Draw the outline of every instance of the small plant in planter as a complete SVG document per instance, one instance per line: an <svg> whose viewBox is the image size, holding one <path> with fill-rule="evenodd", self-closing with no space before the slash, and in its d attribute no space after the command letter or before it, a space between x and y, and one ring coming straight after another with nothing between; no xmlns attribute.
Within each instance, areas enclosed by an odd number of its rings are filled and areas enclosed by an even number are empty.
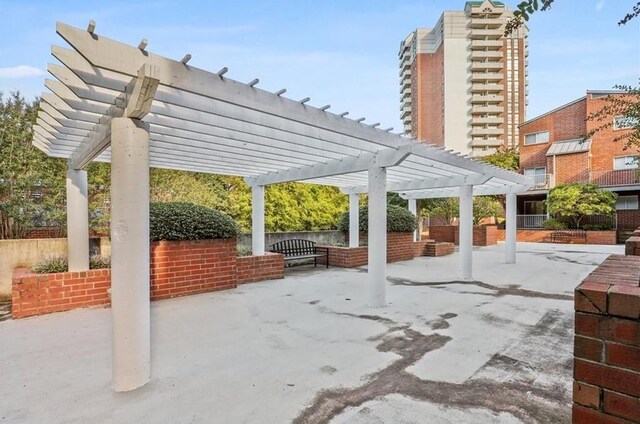
<svg viewBox="0 0 640 424"><path fill-rule="evenodd" d="M32 269L33 272L40 274L68 272L68 258L63 256L51 256L38 262ZM110 257L106 256L94 255L90 257L90 269L105 269L110 268Z"/></svg>

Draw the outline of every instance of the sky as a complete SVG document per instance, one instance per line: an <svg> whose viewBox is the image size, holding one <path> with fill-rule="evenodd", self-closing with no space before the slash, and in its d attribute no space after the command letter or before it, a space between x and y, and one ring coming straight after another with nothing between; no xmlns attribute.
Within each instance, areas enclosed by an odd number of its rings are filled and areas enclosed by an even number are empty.
<svg viewBox="0 0 640 424"><path fill-rule="evenodd" d="M52 43L68 47L55 33L55 23L59 21L85 29L90 19L96 20L96 34L134 45L145 37L149 42L148 51L179 60L189 52L192 56L190 65L215 72L225 66L229 68L226 77L245 82L260 78L259 88L275 91L287 87L287 96L293 99L311 98L310 104L318 107L331 103L333 112L349 111L352 118L367 117L365 123L380 122L382 127L394 127L400 131L398 56L399 42L416 27L432 27L444 10L463 10L465 1L436 0L406 1L352 0L171 1L167 0L129 1L0 0L0 92L7 93L18 90L30 100L41 94L47 77L46 64L56 60L49 54ZM529 23L529 98L526 115L528 119L583 96L588 89L609 89L618 84L637 84L640 77L640 17L621 27L616 24L635 4L636 0L555 0L553 8L547 12L534 14ZM507 0L506 4L513 8L518 1Z"/></svg>

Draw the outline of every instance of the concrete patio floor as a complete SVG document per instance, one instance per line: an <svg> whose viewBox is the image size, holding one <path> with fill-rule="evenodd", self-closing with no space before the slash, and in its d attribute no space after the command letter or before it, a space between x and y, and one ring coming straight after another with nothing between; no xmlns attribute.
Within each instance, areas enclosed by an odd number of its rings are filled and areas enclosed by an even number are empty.
<svg viewBox="0 0 640 424"><path fill-rule="evenodd" d="M474 282L457 281L459 254L438 258L421 258L389 265L388 308L367 308L366 275L361 270L299 268L288 270L285 280L256 283L231 290L152 303L152 381L142 389L128 393L111 392L110 309L87 309L0 323L0 422L13 423L358 423L561 423L570 421L573 333L573 288L610 253L623 253L623 246L595 246L518 243L518 265L504 265L504 245L474 249Z"/></svg>

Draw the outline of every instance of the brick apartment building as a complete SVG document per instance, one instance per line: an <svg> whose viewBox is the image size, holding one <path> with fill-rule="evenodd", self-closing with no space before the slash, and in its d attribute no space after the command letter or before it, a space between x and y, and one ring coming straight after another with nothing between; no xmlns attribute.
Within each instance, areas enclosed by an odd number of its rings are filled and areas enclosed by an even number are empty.
<svg viewBox="0 0 640 424"><path fill-rule="evenodd" d="M607 96L620 96L625 94L618 91L587 91L585 96L525 122L521 124L519 145L521 173L535 177L536 185L530 191L518 197L518 225L522 228L538 228L546 217L544 202L550 189L561 183L586 182L597 183L601 188L618 193L617 212L617 227L621 230L640 227L640 213L638 199L640 192L640 181L638 174L637 149L633 148L625 149L626 140L613 141L627 130L629 123L623 117L611 116L611 127L596 132L589 140L584 140L584 136L606 121L587 120L588 116L604 107Z"/></svg>

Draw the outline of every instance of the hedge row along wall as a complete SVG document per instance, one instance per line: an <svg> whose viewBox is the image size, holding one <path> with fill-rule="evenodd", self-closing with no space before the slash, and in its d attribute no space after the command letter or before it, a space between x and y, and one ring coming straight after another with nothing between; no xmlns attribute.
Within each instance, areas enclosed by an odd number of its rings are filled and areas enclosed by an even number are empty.
<svg viewBox="0 0 640 424"><path fill-rule="evenodd" d="M170 241L151 242L150 280L151 300L157 300L234 288L239 284L284 277L284 260L281 254L268 254L264 256L237 257L235 239L218 240ZM13 279L12 300L12 313L14 318L19 318L92 306L109 305L108 289L111 285L110 269L81 272L71 272L51 274L16 274Z"/></svg>
<svg viewBox="0 0 640 424"><path fill-rule="evenodd" d="M640 423L640 256L611 255L575 289L575 327L573 409L573 423L580 424L603 423Z"/></svg>

